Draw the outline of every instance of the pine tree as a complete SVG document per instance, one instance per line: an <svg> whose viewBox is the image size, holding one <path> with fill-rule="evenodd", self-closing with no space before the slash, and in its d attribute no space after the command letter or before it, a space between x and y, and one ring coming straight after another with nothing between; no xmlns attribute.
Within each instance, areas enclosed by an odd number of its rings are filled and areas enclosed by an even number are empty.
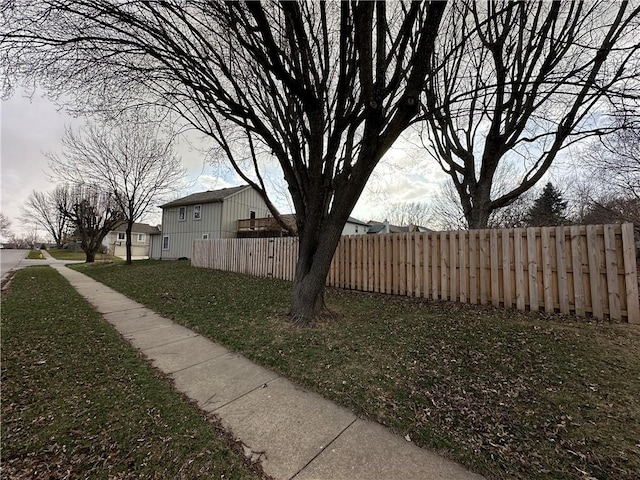
<svg viewBox="0 0 640 480"><path fill-rule="evenodd" d="M550 182L546 184L540 197L536 199L527 214L526 219L527 226L548 226L561 225L567 222L565 211L568 203L562 199L562 195Z"/></svg>

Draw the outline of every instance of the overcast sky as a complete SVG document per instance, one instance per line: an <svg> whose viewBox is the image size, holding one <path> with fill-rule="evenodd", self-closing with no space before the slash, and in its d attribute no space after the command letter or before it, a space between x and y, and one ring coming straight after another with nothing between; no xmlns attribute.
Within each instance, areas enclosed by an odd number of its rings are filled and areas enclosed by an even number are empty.
<svg viewBox="0 0 640 480"><path fill-rule="evenodd" d="M65 124L78 128L86 119L72 118L40 94L27 99L20 90L8 100L2 101L0 107L1 200L0 210L11 219L13 232L24 232L30 228L19 221L20 208L33 190L46 191L54 187L47 178L48 162L44 152L60 152L60 144ZM385 205L394 202L426 201L438 188L439 183L444 178L437 165L416 161L408 146L400 143L387 155L387 160L380 165L352 215L362 220L383 219ZM178 145L177 151L187 172L186 185L180 196L195 192L238 185L243 183L226 168L213 167L205 162L202 152L193 148L187 141L183 140ZM160 223L160 216L152 216L146 219L150 223ZM282 200L277 204L282 211L291 210Z"/></svg>
<svg viewBox="0 0 640 480"><path fill-rule="evenodd" d="M32 191L48 191L54 186L47 178L48 162L44 152L60 152L60 144L65 125L71 125L76 128L84 123L86 119L70 117L41 95L37 95L32 98L25 98L22 92L17 92L8 100L1 102L0 107L1 202L0 210L12 220L12 230L16 232L24 231L19 218L21 214L20 209ZM203 155L183 141L178 146L178 152L187 171L187 180L183 195L197 191L231 186L238 182L230 175L225 178L217 178L213 175L214 169L204 163ZM151 217L149 221L159 221L159 219Z"/></svg>

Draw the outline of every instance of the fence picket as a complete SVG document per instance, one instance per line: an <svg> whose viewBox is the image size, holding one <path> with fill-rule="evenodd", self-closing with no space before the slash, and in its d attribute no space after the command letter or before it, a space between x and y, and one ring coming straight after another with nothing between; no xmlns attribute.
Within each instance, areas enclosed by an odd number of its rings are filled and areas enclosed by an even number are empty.
<svg viewBox="0 0 640 480"><path fill-rule="evenodd" d="M527 233L527 250L528 268L529 290L529 296L530 310L535 312L539 311L538 275L537 274L538 266L537 253L536 228L532 227L526 229Z"/></svg>
<svg viewBox="0 0 640 480"><path fill-rule="evenodd" d="M514 261L515 271L516 293L516 308L524 312L526 304L526 294L524 270L523 247L523 230L519 228L514 230Z"/></svg>
<svg viewBox="0 0 640 480"><path fill-rule="evenodd" d="M632 224L623 224L621 228L621 233L623 257L627 313L627 322L635 324L640 324L640 304L637 279L638 277L635 250L634 232Z"/></svg>
<svg viewBox="0 0 640 480"><path fill-rule="evenodd" d="M609 307L609 315L612 320L621 321L621 307L618 286L618 265L616 252L615 233L612 225L604 225L604 232L605 265L606 273Z"/></svg>
<svg viewBox="0 0 640 480"><path fill-rule="evenodd" d="M551 229L544 228L541 229L542 249L543 286L544 308L546 312L554 312L553 284L553 277L552 264L553 256L551 248L551 240L550 235Z"/></svg>
<svg viewBox="0 0 640 480"><path fill-rule="evenodd" d="M490 232L490 242L489 251L491 252L490 257L490 268L491 304L494 306L499 306L500 300L499 275L499 259L498 254L499 250L498 245L498 230L492 229Z"/></svg>
<svg viewBox="0 0 640 480"><path fill-rule="evenodd" d="M373 241L374 251L373 249L374 255L374 291L379 292L381 291L380 287L381 283L381 258L380 247L381 235L374 235Z"/></svg>
<svg viewBox="0 0 640 480"><path fill-rule="evenodd" d="M431 281L432 293L432 299L436 300L440 298L439 293L439 271L438 266L440 265L438 253L438 248L439 236L436 232L430 235L431 239L431 263L432 277Z"/></svg>
<svg viewBox="0 0 640 480"><path fill-rule="evenodd" d="M558 286L558 290L559 308L561 313L567 314L570 312L569 305L569 297L567 271L567 261L566 257L567 253L566 246L565 227L561 226L558 226L555 233L556 251Z"/></svg>
<svg viewBox="0 0 640 480"><path fill-rule="evenodd" d="M477 230L473 230L469 232L469 302L472 304L478 304L478 267L477 260L478 256L477 247Z"/></svg>
<svg viewBox="0 0 640 480"><path fill-rule="evenodd" d="M468 295L467 282L468 277L467 264L467 232L463 231L460 231L458 241L458 250L459 272L459 301L463 303L467 302Z"/></svg>
<svg viewBox="0 0 640 480"><path fill-rule="evenodd" d="M407 254L408 250L407 239L407 234L399 234L398 237L399 246L398 250L399 256L399 279L398 277L399 284L397 292L400 295L405 296L408 290L407 287L407 283L409 276L408 272L409 266L407 263Z"/></svg>
<svg viewBox="0 0 640 480"><path fill-rule="evenodd" d="M509 230L503 229L500 231L502 250L502 267L503 289L502 287L503 295L503 305L507 308L511 308L512 304L511 264L511 250Z"/></svg>
<svg viewBox="0 0 640 480"><path fill-rule="evenodd" d="M490 278L488 278L487 259L488 255L486 237L486 230L478 230L479 242L479 254L480 252L479 263L480 269L479 276L480 304L485 305L488 303L488 290Z"/></svg>
<svg viewBox="0 0 640 480"><path fill-rule="evenodd" d="M422 287L421 283L422 277L422 267L421 263L423 243L423 236L419 233L413 233L413 249L414 257L413 261L414 267L414 296L418 297L422 296Z"/></svg>
<svg viewBox="0 0 640 480"><path fill-rule="evenodd" d="M430 298L431 294L430 290L430 286L431 264L429 255L430 247L431 235L427 233L422 235L423 241L422 247L423 263L423 296L426 298Z"/></svg>
<svg viewBox="0 0 640 480"><path fill-rule="evenodd" d="M577 315L583 317L586 311L585 302L584 283L583 278L581 238L581 230L579 226L572 226L571 229L572 270L573 276L575 311Z"/></svg>
<svg viewBox="0 0 640 480"><path fill-rule="evenodd" d="M597 242L597 232L595 226L590 225L586 227L587 235L587 256L589 264L589 272L592 313L595 318L603 318L602 294L600 276L600 259Z"/></svg>

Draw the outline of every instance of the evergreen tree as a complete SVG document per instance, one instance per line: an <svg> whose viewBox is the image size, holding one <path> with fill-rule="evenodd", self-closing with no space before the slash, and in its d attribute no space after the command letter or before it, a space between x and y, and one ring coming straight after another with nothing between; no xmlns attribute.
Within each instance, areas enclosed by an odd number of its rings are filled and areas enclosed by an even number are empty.
<svg viewBox="0 0 640 480"><path fill-rule="evenodd" d="M527 214L526 219L527 226L548 226L561 225L567 222L565 211L568 203L562 199L562 195L550 182L546 184L540 197L536 199Z"/></svg>

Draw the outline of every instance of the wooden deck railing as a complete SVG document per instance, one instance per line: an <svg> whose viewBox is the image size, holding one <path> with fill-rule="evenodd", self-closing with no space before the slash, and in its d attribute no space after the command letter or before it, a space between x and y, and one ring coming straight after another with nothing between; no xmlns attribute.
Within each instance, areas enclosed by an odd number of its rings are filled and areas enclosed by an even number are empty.
<svg viewBox="0 0 640 480"><path fill-rule="evenodd" d="M268 218L245 219L237 221L237 228L238 232L255 231L260 231L264 230L271 231L277 231L281 229L280 225L277 222L273 217L266 217Z"/></svg>

